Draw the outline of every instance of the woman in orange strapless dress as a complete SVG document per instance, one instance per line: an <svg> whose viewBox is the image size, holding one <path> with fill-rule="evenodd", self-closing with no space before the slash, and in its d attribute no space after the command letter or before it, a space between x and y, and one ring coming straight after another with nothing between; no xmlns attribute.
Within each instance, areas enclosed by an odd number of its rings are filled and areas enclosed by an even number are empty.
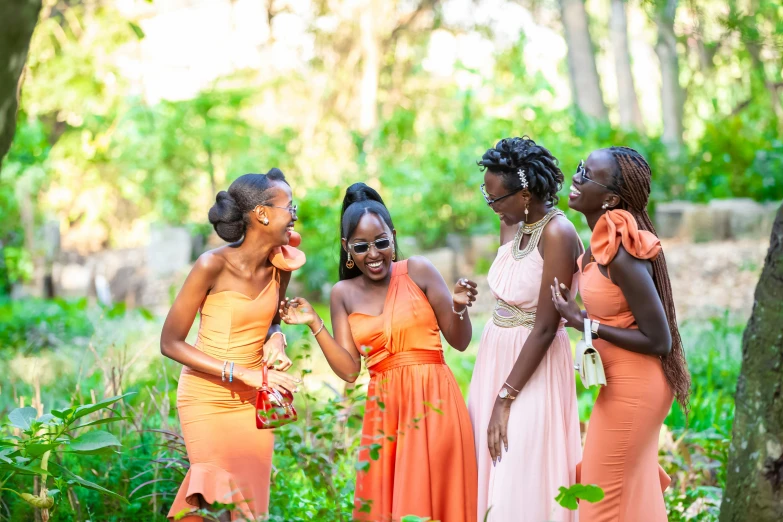
<svg viewBox="0 0 783 522"><path fill-rule="evenodd" d="M354 520L380 522L398 521L407 514L445 522L476 521L477 472L472 431L466 406L456 381L444 361L440 333L458 350L464 350L470 342L472 329L467 309L475 299L475 284L465 280L458 281L453 297L437 270L426 259L418 257L396 262L395 231L389 214L377 192L363 184L355 184L346 191L341 222L342 243L340 277L331 294L331 313L335 336L330 336L322 321L304 299L298 298L281 303L283 321L294 324L309 324L334 373L352 383L360 371L362 354L371 376L363 428L355 495Z"/></svg>
<svg viewBox="0 0 783 522"><path fill-rule="evenodd" d="M255 392L262 383L262 364L270 365L269 382L273 387L294 390L298 381L282 372L292 365L285 353L285 338L280 329L277 303L286 290L291 271L304 264L304 255L293 247L299 243L299 237L292 229L297 216L290 188L279 169L273 169L267 174L246 174L234 181L227 192L221 190L208 216L219 236L232 244L202 254L192 269L167 316L161 336L161 353L183 364L177 392L177 408L190 466L168 515L171 521L177 513L209 508L213 503L236 504L235 511L221 514L220 521L239 518L255 520L268 512L270 475L274 439L271 431L255 429ZM202 315L195 347L185 340L198 311ZM197 520L202 517L191 516L183 520Z"/></svg>
<svg viewBox="0 0 783 522"><path fill-rule="evenodd" d="M669 485L669 478L658 464L658 436L675 396L686 410L690 380L679 335L669 279L661 247L646 209L651 183L651 171L644 158L635 151L624 146L594 151L579 167L574 177L569 202L570 207L583 213L593 231L589 248L580 261L581 276L580 289L586 311L582 312L571 297L568 288L555 280L551 296L568 325L583 330L583 317L591 319L594 344L602 357L607 383L600 391L591 416L581 466L581 483L599 485L606 497L597 503L580 502L580 522L665 522L667 515L662 491Z"/></svg>

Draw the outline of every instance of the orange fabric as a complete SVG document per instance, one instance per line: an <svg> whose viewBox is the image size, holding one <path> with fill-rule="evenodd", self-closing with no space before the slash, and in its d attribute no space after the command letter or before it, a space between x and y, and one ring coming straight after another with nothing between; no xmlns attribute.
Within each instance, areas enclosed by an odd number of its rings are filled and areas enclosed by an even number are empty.
<svg viewBox="0 0 783 522"><path fill-rule="evenodd" d="M293 271L302 267L306 261L306 257L303 252L292 246L284 246L273 249L269 258L270 262L278 269L286 271ZM299 245L299 239L295 242ZM292 240L295 238L292 235Z"/></svg>
<svg viewBox="0 0 783 522"><path fill-rule="evenodd" d="M274 438L272 431L255 429L255 406L256 390L236 380L228 383L229 363L226 380L184 367L180 376L177 394L177 409L189 459L191 465L168 514L170 521L177 513L198 509L198 495L203 496L207 502L234 503L238 508L232 512L233 519L257 519L267 513ZM279 271L275 269L270 283L254 298L229 290L207 295L200 310L201 320L195 347L213 357L254 369L261 366L265 339L277 309L279 289ZM201 516L182 519L191 522L201 521Z"/></svg>
<svg viewBox="0 0 783 522"><path fill-rule="evenodd" d="M378 317L355 312L348 318L354 341L368 357L371 373L363 429L356 486L354 519L364 521L381 522L398 521L404 516L414 515L444 522L472 522L476 520L477 473L472 430L465 402L451 371L444 363L437 319L425 295L407 274L407 261L394 264L383 313Z"/></svg>
<svg viewBox="0 0 783 522"><path fill-rule="evenodd" d="M667 514L662 493L671 481L658 463L658 440L661 427L673 401L673 395L664 375L660 358L628 351L601 339L592 341L601 355L608 385L601 388L589 421L582 462L577 468L577 480L584 484L597 484L605 491L605 499L596 503L580 502L580 522L666 522ZM637 328L636 321L621 290L599 271L597 264L607 264L615 257L620 242L632 256L651 259L660 252L660 241L652 234L638 230L632 216L625 211L612 211L606 213L594 230L590 245L597 263L590 263L582 269L580 292L589 317L607 325L622 328Z"/></svg>
<svg viewBox="0 0 783 522"><path fill-rule="evenodd" d="M640 259L654 259L659 254L661 247L659 239L653 234L647 231L640 231L634 217L627 211L618 209L606 211L596 224L591 239L591 252L597 262L602 265L608 265L615 257L621 244L633 257Z"/></svg>

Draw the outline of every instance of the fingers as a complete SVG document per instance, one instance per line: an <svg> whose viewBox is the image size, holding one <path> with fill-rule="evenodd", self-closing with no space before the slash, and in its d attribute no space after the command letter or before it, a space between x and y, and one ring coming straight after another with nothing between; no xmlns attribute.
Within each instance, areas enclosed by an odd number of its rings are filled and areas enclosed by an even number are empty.
<svg viewBox="0 0 783 522"><path fill-rule="evenodd" d="M495 465L497 455L495 451L494 438L494 428L490 427L487 433L487 439L488 447L493 465Z"/></svg>
<svg viewBox="0 0 783 522"><path fill-rule="evenodd" d="M494 444L495 448L495 452L497 456L497 462L500 463L502 455L502 444L501 440L500 427L496 428L495 429Z"/></svg>
<svg viewBox="0 0 783 522"><path fill-rule="evenodd" d="M292 360L288 356L283 353L281 353L278 358L279 363L272 368L274 369L283 372L287 371L292 365Z"/></svg>
<svg viewBox="0 0 783 522"><path fill-rule="evenodd" d="M503 424L500 428L500 438L503 444L503 447L507 453L508 451L508 447L507 428L507 424Z"/></svg>
<svg viewBox="0 0 783 522"><path fill-rule="evenodd" d="M276 370L271 370L268 375L268 381L271 386L279 390L282 388L294 393L298 390L298 385L301 381L297 378L293 376Z"/></svg>
<svg viewBox="0 0 783 522"><path fill-rule="evenodd" d="M555 284L556 294L559 293L562 295L564 301L570 301L570 289L566 285L559 282L556 276L554 280Z"/></svg>

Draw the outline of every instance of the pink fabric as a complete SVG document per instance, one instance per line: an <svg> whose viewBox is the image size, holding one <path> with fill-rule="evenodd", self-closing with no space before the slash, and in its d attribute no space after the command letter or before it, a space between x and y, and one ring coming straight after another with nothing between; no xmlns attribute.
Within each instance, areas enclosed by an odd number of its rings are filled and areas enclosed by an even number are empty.
<svg viewBox="0 0 783 522"><path fill-rule="evenodd" d="M478 520L484 520L487 509L491 508L488 520L494 522L542 522L577 522L577 514L559 506L554 500L561 486L570 486L576 482L576 465L581 459L581 444L572 355L569 339L564 329L559 329L553 342L536 371L512 404L508 428L509 451L503 451L501 462L493 467L487 445L487 429L495 399L517 358L524 355L523 346L531 331L523 327L500 328L490 320L482 335L469 392L468 407L473 425L479 471ZM488 282L495 297L526 310L535 310L538 301L544 262L537 249L521 260L514 260L510 243L501 246L489 273ZM578 279L576 275L571 283L572 293L576 295Z"/></svg>

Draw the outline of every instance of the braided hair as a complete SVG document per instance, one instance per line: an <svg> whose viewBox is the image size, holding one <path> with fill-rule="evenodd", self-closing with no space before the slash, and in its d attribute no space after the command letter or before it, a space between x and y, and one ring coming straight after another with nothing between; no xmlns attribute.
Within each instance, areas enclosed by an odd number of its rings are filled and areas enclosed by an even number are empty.
<svg viewBox="0 0 783 522"><path fill-rule="evenodd" d="M635 150L627 147L610 147L609 151L615 160L616 168L612 175L612 182L621 200L620 207L633 215L640 230L644 230L656 234L655 229L646 208L651 190L651 168L642 155ZM677 323L672 291L666 261L662 250L652 263L654 284L665 309L672 340L672 348L670 353L662 358L663 369L668 383L686 415L688 409L691 380L683 350L682 342Z"/></svg>
<svg viewBox="0 0 783 522"><path fill-rule="evenodd" d="M530 192L545 202L550 202L555 206L558 201L557 192L561 189L565 178L558 165L558 161L548 149L537 144L527 136L522 137L506 138L499 141L494 148L488 149L477 163L483 171L488 170L501 176L503 180L503 186L509 191L521 189L521 183L518 173L520 169L524 170Z"/></svg>

